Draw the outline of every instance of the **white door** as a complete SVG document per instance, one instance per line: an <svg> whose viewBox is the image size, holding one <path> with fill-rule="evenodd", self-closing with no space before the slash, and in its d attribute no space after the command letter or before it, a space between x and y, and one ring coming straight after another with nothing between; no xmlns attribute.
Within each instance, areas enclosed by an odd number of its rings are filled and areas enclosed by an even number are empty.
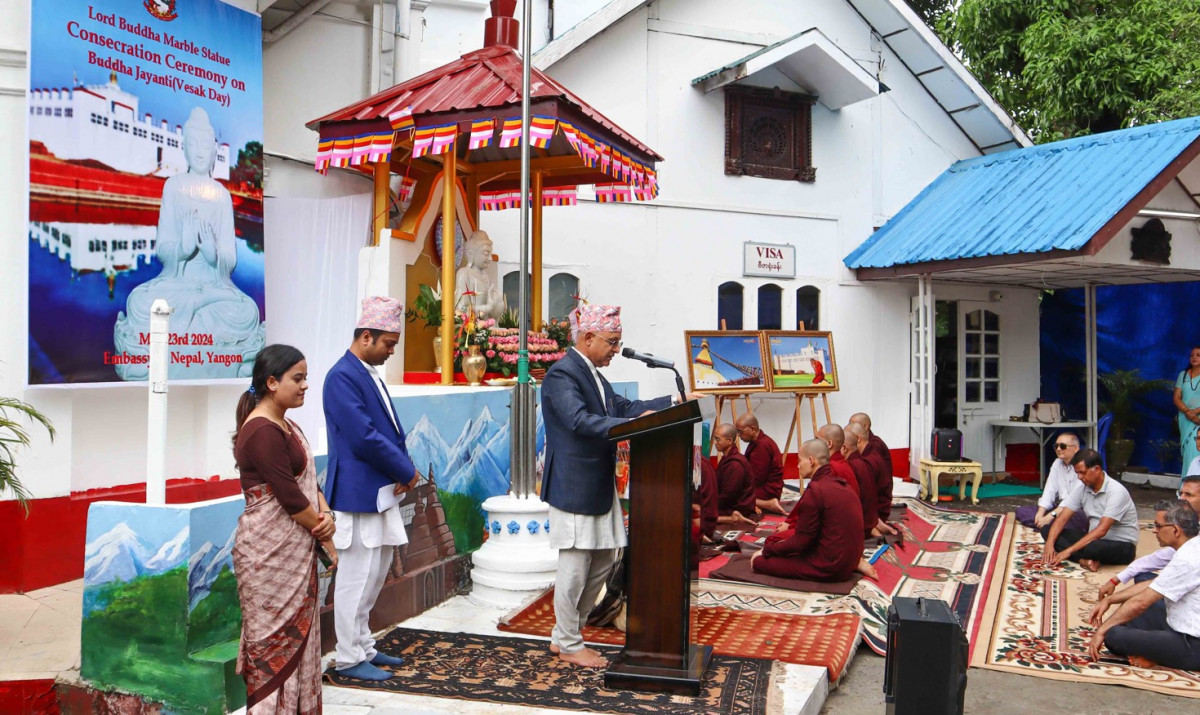
<svg viewBox="0 0 1200 715"><path fill-rule="evenodd" d="M929 374L931 362L929 352L932 348L932 340L929 333L925 328L931 321L927 305L922 305L920 296L913 296L910 303L910 439L910 477L917 478L916 466L920 459L927 456L930 434L933 427L932 419L933 413L931 406L926 404L932 392L929 383L933 376Z"/></svg>
<svg viewBox="0 0 1200 715"><path fill-rule="evenodd" d="M964 457L981 463L984 471L996 471L992 453L992 429L989 422L1004 417L1004 366L1001 359L1001 327L1004 319L997 304L966 301L958 301L958 423L963 435L963 449Z"/></svg>

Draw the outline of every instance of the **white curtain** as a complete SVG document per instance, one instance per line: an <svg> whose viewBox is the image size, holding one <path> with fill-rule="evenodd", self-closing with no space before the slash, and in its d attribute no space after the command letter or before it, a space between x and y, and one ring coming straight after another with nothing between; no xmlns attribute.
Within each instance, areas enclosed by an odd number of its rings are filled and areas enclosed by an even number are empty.
<svg viewBox="0 0 1200 715"><path fill-rule="evenodd" d="M358 308L356 304L358 255L368 239L372 205L370 194L328 199L266 198L264 207L265 235L266 342L291 344L303 352L307 360L309 385L304 407L288 412L289 417L298 423L317 453L325 452L322 392L325 374L350 345Z"/></svg>

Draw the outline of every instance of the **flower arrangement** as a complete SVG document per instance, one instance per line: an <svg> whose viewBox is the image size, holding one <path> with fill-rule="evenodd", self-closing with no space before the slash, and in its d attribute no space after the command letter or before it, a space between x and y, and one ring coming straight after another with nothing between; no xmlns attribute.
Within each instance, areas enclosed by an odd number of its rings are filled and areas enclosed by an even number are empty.
<svg viewBox="0 0 1200 715"><path fill-rule="evenodd" d="M478 318L471 309L464 315L459 329L456 350L456 364L461 366L461 358L467 354L471 345L477 345L487 361L487 370L509 377L516 373L519 353L520 333L518 328L499 327L497 320ZM543 331L529 331L527 341L531 369L546 369L566 355L566 347Z"/></svg>

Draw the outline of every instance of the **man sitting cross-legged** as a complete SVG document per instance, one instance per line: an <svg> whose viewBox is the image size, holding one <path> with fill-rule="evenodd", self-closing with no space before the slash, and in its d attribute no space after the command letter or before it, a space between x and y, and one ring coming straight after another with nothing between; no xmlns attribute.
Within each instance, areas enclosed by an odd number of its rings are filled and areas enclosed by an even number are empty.
<svg viewBox="0 0 1200 715"><path fill-rule="evenodd" d="M754 488L755 505L758 510L778 514L787 513L780 503L784 483L783 476L783 458L777 444L772 438L761 431L757 417L752 413L748 413L735 420L737 433L746 444L744 453L750 465Z"/></svg>
<svg viewBox="0 0 1200 715"><path fill-rule="evenodd" d="M1154 578L1157 573L1170 562L1175 553L1175 549L1165 546L1152 553L1135 560L1116 576L1112 578L1101 587L1098 594L1100 598L1105 598L1113 594L1117 586L1132 580L1137 583ZM1200 475L1184 477L1181 487L1180 498L1191 506L1200 517Z"/></svg>
<svg viewBox="0 0 1200 715"><path fill-rule="evenodd" d="M801 477L811 480L800 501L795 528L771 536L762 550L750 559L753 572L786 578L828 582L846 581L860 565L864 545L861 506L855 494L845 479L836 475L829 465L829 449L822 440L809 440L801 446L798 465Z"/></svg>
<svg viewBox="0 0 1200 715"><path fill-rule="evenodd" d="M845 442L842 451L857 480L859 488L859 497L862 507L865 537L877 536L879 532L874 528L878 522L876 499L876 477L874 467L862 457L861 450L867 442L864 429L858 423L848 423L844 429Z"/></svg>
<svg viewBox="0 0 1200 715"><path fill-rule="evenodd" d="M1175 548L1175 554L1157 578L1137 585L1101 601L1090 615L1091 624L1098 626L1089 646L1089 655L1098 660L1101 643L1115 654L1127 656L1131 664L1141 667L1161 666L1185 670L1200 670L1200 539L1194 538L1200 530L1200 521L1190 504L1180 501L1156 504L1155 529L1160 546ZM1110 606L1118 603L1122 605L1112 616L1100 623L1101 619ZM1166 609L1151 608L1161 600L1166 600Z"/></svg>
<svg viewBox="0 0 1200 715"><path fill-rule="evenodd" d="M755 501L751 473L751 467L746 457L738 452L735 445L737 432L732 424L722 423L715 428L713 435L713 443L719 453L719 459L716 470L718 512L717 525L737 528L754 527L758 524L748 517L755 513Z"/></svg>
<svg viewBox="0 0 1200 715"><path fill-rule="evenodd" d="M1054 522L1041 530L1044 539L1043 562L1050 567L1067 559L1074 560L1089 571L1096 571L1100 564L1128 564L1134 559L1139 536L1136 506L1125 488L1120 482L1109 477L1102 469L1100 455L1092 449L1080 449L1070 461L1084 488L1072 491L1059 507L1059 514ZM1089 519L1089 531L1085 533L1069 530L1066 526L1076 511L1083 511Z"/></svg>
<svg viewBox="0 0 1200 715"><path fill-rule="evenodd" d="M1082 488L1071 464L1071 460L1080 448L1079 437L1071 431L1065 431L1058 434L1054 444L1056 458L1049 469L1043 492L1036 506L1021 506L1016 509L1015 518L1018 522L1032 529L1040 529L1052 523L1057 515L1057 508L1071 492ZM1087 532L1087 519L1081 512L1076 512L1066 529Z"/></svg>

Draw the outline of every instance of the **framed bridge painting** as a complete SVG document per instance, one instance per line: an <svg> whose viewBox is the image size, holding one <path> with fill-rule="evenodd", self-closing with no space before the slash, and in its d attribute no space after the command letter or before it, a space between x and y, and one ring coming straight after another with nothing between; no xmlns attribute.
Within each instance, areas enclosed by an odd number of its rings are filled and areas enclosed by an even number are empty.
<svg viewBox="0 0 1200 715"><path fill-rule="evenodd" d="M685 331L688 350L688 371L691 391L704 394L740 394L769 391L766 379L763 333L759 331Z"/></svg>
<svg viewBox="0 0 1200 715"><path fill-rule="evenodd" d="M841 388L838 380L831 332L807 331L764 331L770 390L778 392L817 392L836 391Z"/></svg>

